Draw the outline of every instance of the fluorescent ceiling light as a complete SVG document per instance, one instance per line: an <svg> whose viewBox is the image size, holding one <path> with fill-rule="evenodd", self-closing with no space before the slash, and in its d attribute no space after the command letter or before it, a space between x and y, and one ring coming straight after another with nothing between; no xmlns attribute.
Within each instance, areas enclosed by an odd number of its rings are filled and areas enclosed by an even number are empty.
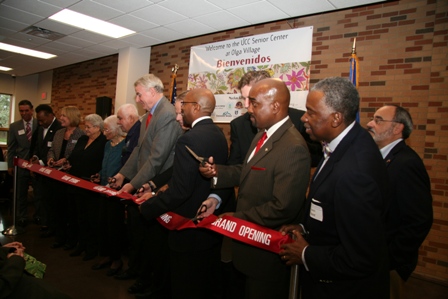
<svg viewBox="0 0 448 299"><path fill-rule="evenodd" d="M123 27L106 22L89 16L66 9L65 9L49 17L51 19L57 21L80 28L90 31L98 33L104 35L115 38L119 38L125 36L135 33L135 31L130 30Z"/></svg>
<svg viewBox="0 0 448 299"><path fill-rule="evenodd" d="M2 50L21 54L35 57L44 59L48 59L56 57L56 55L51 54L39 51L29 49L21 47L15 46L9 44L3 43L0 42L0 50Z"/></svg>
<svg viewBox="0 0 448 299"><path fill-rule="evenodd" d="M12 70L12 68L1 66L0 67L0 71L8 71Z"/></svg>

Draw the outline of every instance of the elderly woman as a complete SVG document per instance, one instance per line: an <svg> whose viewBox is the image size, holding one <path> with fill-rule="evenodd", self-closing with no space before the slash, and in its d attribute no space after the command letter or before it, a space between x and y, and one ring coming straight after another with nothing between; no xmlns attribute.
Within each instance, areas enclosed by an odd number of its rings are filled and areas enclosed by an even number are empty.
<svg viewBox="0 0 448 299"><path fill-rule="evenodd" d="M48 214L49 229L46 236L55 235L55 243L50 247L57 248L64 246L66 250L73 249L77 242L77 236L76 231L73 227L73 212L75 208L74 203L69 200L63 195L67 193L67 185L52 179L47 187L53 192L48 192L50 199ZM59 119L63 128L57 131L54 136L51 147L48 152L47 157L47 166L59 168L64 167L76 144L79 138L86 133L79 128L80 118L80 112L77 107L71 106L67 106L62 108L59 114Z"/></svg>
<svg viewBox="0 0 448 299"><path fill-rule="evenodd" d="M69 173L79 178L91 181L90 177L100 172L104 153L104 148L107 141L105 136L102 134L103 128L103 120L98 114L91 114L85 117L85 129L86 135L81 137L78 141L72 153L68 159L69 165ZM91 191L71 186L70 187L67 195L75 200L78 225L78 247L69 256L79 256L85 251L84 261L90 260L96 257L98 252L97 241L97 227L99 203L97 194Z"/></svg>
<svg viewBox="0 0 448 299"><path fill-rule="evenodd" d="M118 198L110 197L100 196L99 201L99 255L102 257L100 261L92 266L92 270L98 270L111 266L107 273L108 276L112 276L121 270L123 264L121 257L124 243L122 239L125 232L124 221L124 206ZM125 144L125 135L117 123L117 116L113 115L108 117L104 120L104 134L108 141L105 146L104 151L104 155L102 163L102 168L99 175L101 185L108 185L108 179L117 173L120 169L122 165L121 160L122 151Z"/></svg>

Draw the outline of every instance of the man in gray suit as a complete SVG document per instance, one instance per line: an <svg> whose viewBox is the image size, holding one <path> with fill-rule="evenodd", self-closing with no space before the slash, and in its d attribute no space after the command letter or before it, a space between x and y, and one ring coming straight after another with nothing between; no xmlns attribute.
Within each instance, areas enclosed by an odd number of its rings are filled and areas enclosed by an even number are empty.
<svg viewBox="0 0 448 299"><path fill-rule="evenodd" d="M23 100L18 103L21 120L14 122L10 125L7 144L8 154L8 173L13 176L14 172L14 157L17 156L22 159L29 160L30 156L30 149L32 136L37 127L37 120L33 117L34 111L32 103L28 100ZM27 209L28 191L29 183L31 179L30 172L27 170L19 168L18 172L17 189L17 213L16 217L18 220L18 225L23 226L27 225Z"/></svg>
<svg viewBox="0 0 448 299"><path fill-rule="evenodd" d="M122 185L125 178L131 181L123 186L120 191L130 193L136 190L159 174L173 166L175 146L178 138L183 132L176 119L175 108L163 94L164 87L162 81L152 74L147 74L136 81L134 85L136 96L136 100L147 112L142 119L138 144L125 164L114 177L116 181L111 187L117 188ZM164 263L158 263L156 259L168 261L168 251L159 250L167 244L168 232L154 220L142 223L135 229L143 232L139 247L146 252L146 257L141 262L145 269L140 274L135 284L127 290L131 293L145 293L150 285L152 269L154 273L154 284L151 290L163 292L168 289L168 272ZM138 209L133 209L136 213L127 216L133 219L140 217Z"/></svg>
<svg viewBox="0 0 448 299"><path fill-rule="evenodd" d="M242 164L238 165L226 165L206 164L206 167L200 167L201 173L207 177L216 177L216 188L225 188L239 185L236 212L227 214L273 229L279 229L282 225L294 220L298 220L304 207L305 196L309 180L311 160L305 140L294 126L288 115L288 110L290 99L290 94L284 82L278 79L264 79L254 84L249 94L250 104L247 112L253 125L259 129L252 142ZM234 240L232 251L233 262L236 268L245 275L245 298L254 299L287 298L289 291L289 280L290 268L284 264L276 254ZM204 216L213 213L218 203L215 199L209 198L202 203L207 205L208 209ZM209 162L213 162L211 157Z"/></svg>
<svg viewBox="0 0 448 299"><path fill-rule="evenodd" d="M130 183L125 184L120 191L130 193L138 189L156 175L166 170L172 166L174 158L174 148L178 137L182 134L182 130L176 120L175 108L163 94L163 84L160 79L152 74L148 74L138 79L134 84L136 95L136 102L140 104L147 112L142 119L139 141L137 145L126 163L115 177L116 180L115 187L122 185L125 177L129 179Z"/></svg>

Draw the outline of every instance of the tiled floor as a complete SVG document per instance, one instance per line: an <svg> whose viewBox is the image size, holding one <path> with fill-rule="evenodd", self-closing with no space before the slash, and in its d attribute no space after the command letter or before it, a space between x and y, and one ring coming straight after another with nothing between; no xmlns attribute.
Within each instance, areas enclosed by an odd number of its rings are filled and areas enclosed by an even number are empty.
<svg viewBox="0 0 448 299"><path fill-rule="evenodd" d="M5 236L0 233L0 243L7 243L11 241L18 241L24 244L27 252L41 261L47 264L47 271L44 279L49 282L75 299L104 298L134 298L134 296L127 293L127 289L134 281L120 281L106 276L106 269L97 271L94 271L89 268L98 260L84 262L81 257L69 257L69 252L60 249L51 249L50 247L53 242L53 238L40 238L39 226L31 222L25 229L24 233L13 236ZM406 284L405 299L444 299L448 298L448 286L444 286L414 277L412 277ZM7 203L0 203L0 232L11 225L11 217Z"/></svg>

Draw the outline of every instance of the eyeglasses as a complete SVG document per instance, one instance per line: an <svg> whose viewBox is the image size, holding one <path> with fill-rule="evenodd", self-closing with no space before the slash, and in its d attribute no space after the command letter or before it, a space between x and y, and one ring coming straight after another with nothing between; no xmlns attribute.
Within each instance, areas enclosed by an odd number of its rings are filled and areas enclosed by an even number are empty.
<svg viewBox="0 0 448 299"><path fill-rule="evenodd" d="M377 125L381 123L382 122L388 122L401 123L401 122L394 120L385 120L379 117L371 117L370 120L375 122Z"/></svg>
<svg viewBox="0 0 448 299"><path fill-rule="evenodd" d="M197 104L197 102L189 101L191 102L184 101L179 102L181 103L181 107L182 106L185 104L192 103L193 104Z"/></svg>

